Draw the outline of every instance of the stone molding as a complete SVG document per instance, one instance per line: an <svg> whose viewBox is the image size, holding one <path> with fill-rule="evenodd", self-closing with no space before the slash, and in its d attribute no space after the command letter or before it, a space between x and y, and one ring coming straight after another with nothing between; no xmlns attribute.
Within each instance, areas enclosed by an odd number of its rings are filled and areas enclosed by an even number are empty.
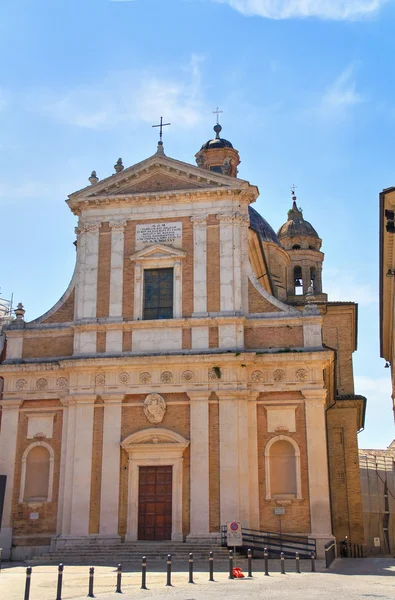
<svg viewBox="0 0 395 600"><path fill-rule="evenodd" d="M116 230L123 231L125 227L127 224L127 219L112 219L114 220L109 220L109 226L112 230Z"/></svg>
<svg viewBox="0 0 395 600"><path fill-rule="evenodd" d="M94 233L98 232L101 225L101 223L99 222L89 222L81 221L75 229L76 234L78 235L82 233Z"/></svg>
<svg viewBox="0 0 395 600"><path fill-rule="evenodd" d="M194 228L197 227L203 227L207 226L207 224L208 214L201 214L203 215L197 214L199 215L194 215L189 219L192 221Z"/></svg>

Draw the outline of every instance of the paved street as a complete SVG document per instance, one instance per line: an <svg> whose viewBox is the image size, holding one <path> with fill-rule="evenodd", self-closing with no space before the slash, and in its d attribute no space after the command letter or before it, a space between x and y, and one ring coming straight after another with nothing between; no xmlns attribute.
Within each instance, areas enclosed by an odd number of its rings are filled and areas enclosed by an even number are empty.
<svg viewBox="0 0 395 600"><path fill-rule="evenodd" d="M140 574L134 570L125 569L122 583L123 599L127 599L208 600L222 598L241 600L258 598L272 600L292 598L292 600L327 599L341 598L345 600L372 598L393 600L395 596L395 559L371 559L337 560L329 571L325 571L321 562L317 563L318 573L310 573L310 564L302 563L302 574L293 573L294 561L288 561L286 566L287 574L283 575L273 569L278 561L271 563L271 577L265 577L262 571L263 561L254 561L255 570L253 579L248 579L229 581L227 577L226 565L222 565L222 571L215 574L215 583L209 582L206 569L196 570L194 575L195 585L188 584L188 575L183 566L174 565L172 577L173 588L165 587L166 575L164 571L153 571L154 567L147 573L147 591L140 590L141 581ZM33 570L30 600L56 600L57 566L35 566ZM24 596L25 574L26 566L12 566L5 564L0 577L0 598L10 600L23 600ZM88 568L84 566L65 566L62 599L82 600L86 598L88 590ZM116 600L115 587L116 573L113 567L95 567L94 594L100 600ZM243 562L243 571L247 571Z"/></svg>

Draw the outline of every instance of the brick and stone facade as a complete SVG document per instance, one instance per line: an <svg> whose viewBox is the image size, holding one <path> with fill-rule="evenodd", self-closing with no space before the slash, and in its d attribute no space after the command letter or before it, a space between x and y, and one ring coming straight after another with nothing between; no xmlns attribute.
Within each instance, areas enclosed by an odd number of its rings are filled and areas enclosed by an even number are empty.
<svg viewBox="0 0 395 600"><path fill-rule="evenodd" d="M171 466L171 540L218 541L222 524L239 519L246 528L277 532L281 524L273 509L283 505L282 531L315 537L320 554L327 539L348 535L353 542L363 543L361 496L358 472L357 432L363 425L365 399L354 396L352 354L356 346L356 304L328 302L320 287L295 297L289 278L294 259L267 223L249 208L258 196L258 188L237 177L238 152L218 138L198 152L198 167L167 157L160 146L154 156L70 195L67 204L78 218L76 268L68 289L56 305L36 321L24 322L23 311L6 329L6 353L0 369L4 383L0 445L0 471L7 479L0 543L7 557L22 558L46 550L96 540L139 540L141 468ZM172 269L172 318L145 319L145 270ZM307 248L303 266L321 265L323 256L318 248Z"/></svg>

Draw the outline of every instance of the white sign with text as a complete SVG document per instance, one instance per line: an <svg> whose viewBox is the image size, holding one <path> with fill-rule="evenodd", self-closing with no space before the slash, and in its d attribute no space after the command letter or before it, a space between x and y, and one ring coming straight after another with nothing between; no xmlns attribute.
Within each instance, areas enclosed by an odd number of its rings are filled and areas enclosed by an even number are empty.
<svg viewBox="0 0 395 600"><path fill-rule="evenodd" d="M148 245L159 244L168 244L174 246L181 246L182 236L182 222L161 222L163 223L140 224L136 225L136 248L141 248Z"/></svg>
<svg viewBox="0 0 395 600"><path fill-rule="evenodd" d="M242 546L243 542L242 541L242 527L240 521L230 521L226 523L227 527L227 546L231 547Z"/></svg>

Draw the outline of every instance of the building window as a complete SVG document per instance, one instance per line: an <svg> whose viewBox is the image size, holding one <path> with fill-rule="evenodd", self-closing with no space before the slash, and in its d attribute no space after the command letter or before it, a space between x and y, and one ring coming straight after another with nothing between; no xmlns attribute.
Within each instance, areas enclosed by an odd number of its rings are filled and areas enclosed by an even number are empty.
<svg viewBox="0 0 395 600"><path fill-rule="evenodd" d="M26 449L22 458L22 462L21 485L19 501L28 503L47 502L52 501L52 493L54 458L53 449L47 444L43 442L35 442Z"/></svg>
<svg viewBox="0 0 395 600"><path fill-rule="evenodd" d="M215 172L222 174L222 165L213 165L209 167L209 170Z"/></svg>
<svg viewBox="0 0 395 600"><path fill-rule="evenodd" d="M314 290L315 285L316 273L316 269L315 267L311 267L310 270L310 285Z"/></svg>
<svg viewBox="0 0 395 600"><path fill-rule="evenodd" d="M173 268L165 268L161 269L144 269L144 289L143 312L143 319L168 319L173 318Z"/></svg>
<svg viewBox="0 0 395 600"><path fill-rule="evenodd" d="M266 499L279 498L296 498L301 499L300 451L298 446L292 438L283 435L273 438L267 445L265 451L266 492Z"/></svg>

